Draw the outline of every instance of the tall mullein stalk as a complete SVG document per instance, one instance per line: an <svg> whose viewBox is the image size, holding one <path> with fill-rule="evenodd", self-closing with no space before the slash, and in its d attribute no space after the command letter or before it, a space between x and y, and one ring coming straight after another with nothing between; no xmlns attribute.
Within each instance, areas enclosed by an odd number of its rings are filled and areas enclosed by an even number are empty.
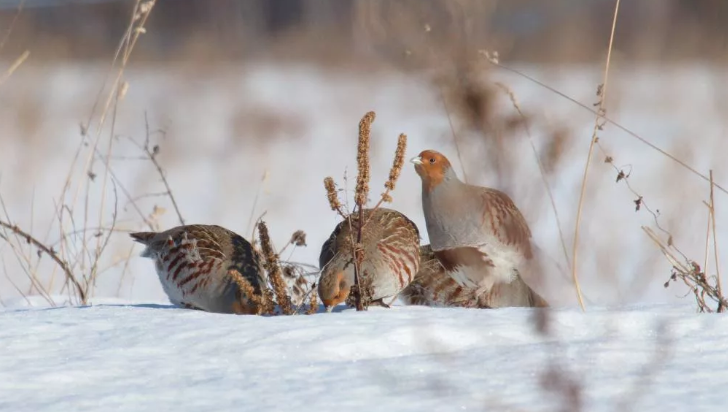
<svg viewBox="0 0 728 412"><path fill-rule="evenodd" d="M356 188L355 193L355 212L358 213L357 232L356 242L353 246L354 267L355 301L357 311L364 311L364 307L362 298L361 265L364 259L364 253L361 247L362 231L364 224L364 219L363 210L366 205L369 191L370 171L369 153L370 143L370 135L371 125L375 119L375 113L370 110L361 120L359 124L359 129L357 155L357 165L358 171Z"/></svg>

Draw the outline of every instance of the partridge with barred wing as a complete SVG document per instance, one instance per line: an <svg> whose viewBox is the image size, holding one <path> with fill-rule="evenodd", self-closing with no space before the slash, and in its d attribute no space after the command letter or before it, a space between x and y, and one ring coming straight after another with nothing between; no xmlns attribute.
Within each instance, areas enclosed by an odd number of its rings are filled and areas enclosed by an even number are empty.
<svg viewBox="0 0 728 412"><path fill-rule="evenodd" d="M365 288L369 288L370 297L373 304L388 306L413 279L419 268L419 232L415 224L402 213L384 208L379 208L374 210L364 209L361 244L363 255L360 283ZM360 222L358 214L354 213L339 223L322 247L319 263L322 272L318 286L318 293L327 311L331 311L333 307L346 300L354 283L354 269L353 246L356 242Z"/></svg>
<svg viewBox="0 0 728 412"><path fill-rule="evenodd" d="M531 232L523 216L508 195L495 189L469 185L459 180L447 158L440 153L432 150L426 150L411 160L422 181L422 197L423 209L432 251L448 275L461 287L474 289L480 306L492 308L515 306L541 307L548 306L545 300L524 283L519 273L532 258Z"/></svg>
<svg viewBox="0 0 728 412"><path fill-rule="evenodd" d="M423 245L420 249L420 268L413 281L400 294L400 298L406 305L417 305L441 307L489 308L492 303L487 293L478 294L477 288L460 285L451 277L437 258L429 245ZM514 288L522 288L524 293L529 295L532 300L527 306L543 306L544 302L539 301L540 297L536 294L531 292L529 288L519 275L514 281Z"/></svg>
<svg viewBox="0 0 728 412"><path fill-rule="evenodd" d="M163 232L139 232L130 234L134 240L147 246L141 255L154 260L156 270L165 292L174 305L218 313L254 314L256 310L251 298L244 293L239 283L234 281L229 272L235 271L247 281L256 295L260 295L265 284L265 276L259 255L247 240L232 231L216 225L187 225L173 228Z"/></svg>

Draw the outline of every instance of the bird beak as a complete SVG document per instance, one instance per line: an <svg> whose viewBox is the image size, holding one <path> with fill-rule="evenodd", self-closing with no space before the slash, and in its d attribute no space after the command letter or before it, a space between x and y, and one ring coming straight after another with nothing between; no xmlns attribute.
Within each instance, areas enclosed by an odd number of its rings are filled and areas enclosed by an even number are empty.
<svg viewBox="0 0 728 412"><path fill-rule="evenodd" d="M411 159L410 158L410 162L416 165L420 165L423 164L422 159L420 156L418 156Z"/></svg>

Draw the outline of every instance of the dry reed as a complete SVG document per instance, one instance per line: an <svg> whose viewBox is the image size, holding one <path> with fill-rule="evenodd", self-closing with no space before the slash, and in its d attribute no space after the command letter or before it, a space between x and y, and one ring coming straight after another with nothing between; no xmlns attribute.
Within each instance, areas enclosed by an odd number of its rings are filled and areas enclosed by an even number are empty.
<svg viewBox="0 0 728 412"><path fill-rule="evenodd" d="M578 254L578 245L580 230L580 225L584 199L585 195L589 169L593 155L595 144L598 140L597 132L603 128L603 116L606 111L605 106L610 64L613 47L614 38L619 10L620 0L616 0L612 25L609 41L602 84L598 88L597 94L599 98L597 114L594 124L593 131L583 175L576 216L572 253L572 275L579 304L583 311L585 308L578 278L577 260Z"/></svg>

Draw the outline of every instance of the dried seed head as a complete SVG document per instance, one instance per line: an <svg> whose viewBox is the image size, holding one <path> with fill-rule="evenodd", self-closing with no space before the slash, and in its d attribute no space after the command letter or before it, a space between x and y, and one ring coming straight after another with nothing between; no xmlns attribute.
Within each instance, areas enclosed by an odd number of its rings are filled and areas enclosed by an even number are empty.
<svg viewBox="0 0 728 412"><path fill-rule="evenodd" d="M407 140L407 136L404 134L400 134L398 140L397 146L393 163L392 167L390 170L389 178L385 184L385 188L388 190L394 190L397 181L399 177L404 164L404 159L406 150Z"/></svg>
<svg viewBox="0 0 728 412"><path fill-rule="evenodd" d="M306 313L310 315L314 314L318 312L318 303L317 288L317 284L313 283L310 293L309 307Z"/></svg>
<svg viewBox="0 0 728 412"><path fill-rule="evenodd" d="M287 315L293 314L294 311L291 304L291 300L287 292L287 288L282 276L281 269L278 261L278 257L274 252L271 243L268 229L266 223L261 220L258 224L258 232L261 248L265 263L265 267L268 273L268 278L275 294L276 300L283 313Z"/></svg>
<svg viewBox="0 0 728 412"><path fill-rule="evenodd" d="M302 230L296 230L292 235L291 240L290 238L290 243L295 245L296 246L307 246L306 241L306 233Z"/></svg>
<svg viewBox="0 0 728 412"><path fill-rule="evenodd" d="M327 194L328 201L330 206L333 211L337 211L339 214L343 216L341 203L340 202L336 190L336 186L334 181L332 177L326 177L324 180L324 184Z"/></svg>
<svg viewBox="0 0 728 412"><path fill-rule="evenodd" d="M228 270L228 275L238 286L241 292L240 303L243 304L245 299L249 300L250 303L255 314L259 315L265 311L266 307L263 301L263 297L259 295L255 294L252 284L235 269Z"/></svg>
<svg viewBox="0 0 728 412"><path fill-rule="evenodd" d="M356 188L355 193L355 202L361 209L366 203L369 190L370 173L369 154L371 125L375 119L375 113L371 110L362 118L359 124L359 131L357 155L357 163L358 171Z"/></svg>

